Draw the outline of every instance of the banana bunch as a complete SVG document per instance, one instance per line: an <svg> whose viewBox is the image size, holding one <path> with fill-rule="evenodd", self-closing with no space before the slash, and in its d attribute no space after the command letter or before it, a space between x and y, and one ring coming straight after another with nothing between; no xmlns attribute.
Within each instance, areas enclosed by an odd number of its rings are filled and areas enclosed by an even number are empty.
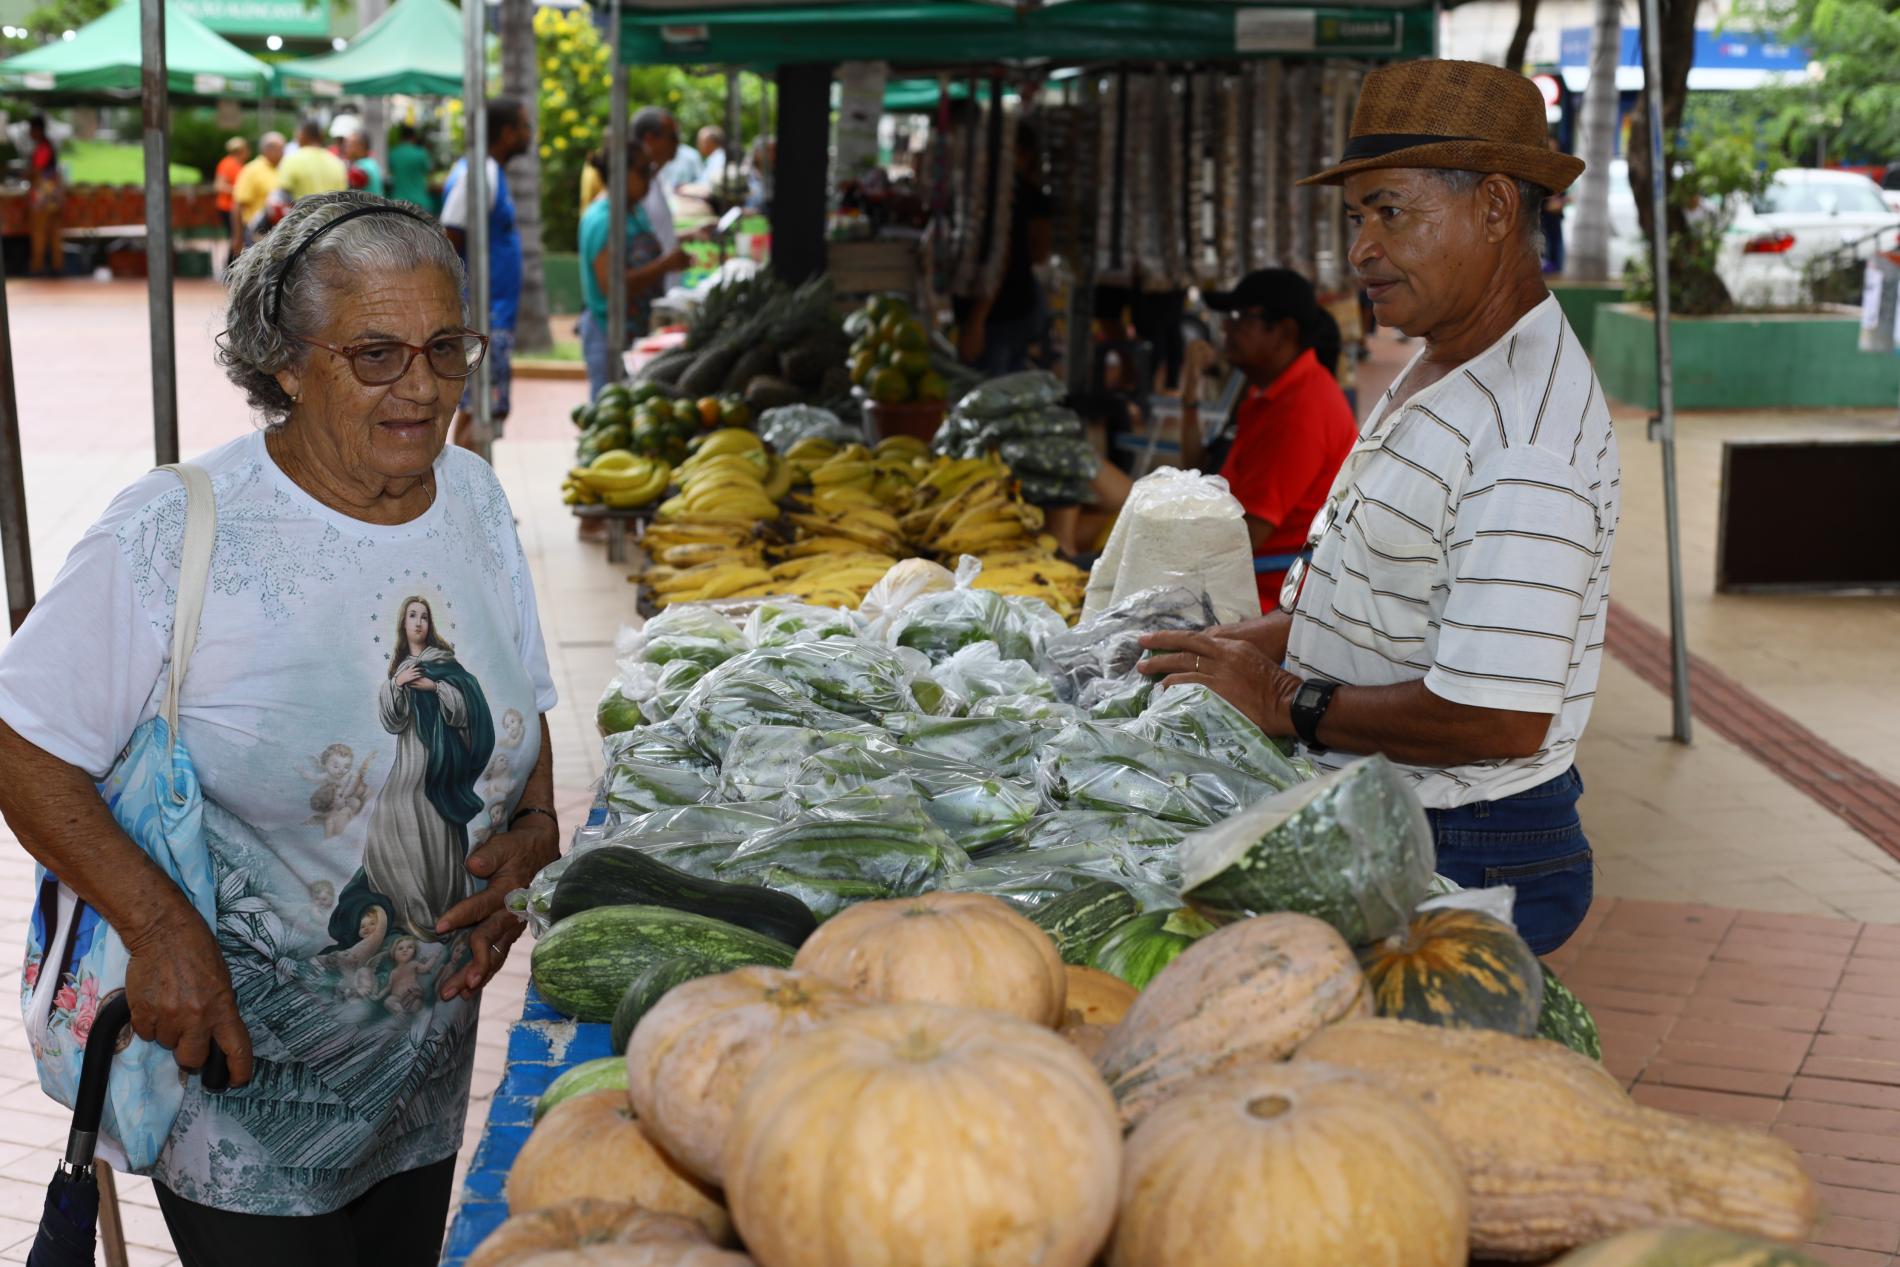
<svg viewBox="0 0 1900 1267"><path fill-rule="evenodd" d="M708 433L695 453L677 468L678 492L659 506L658 518L669 521L687 515L709 515L741 521L770 522L779 518L778 501L791 490L791 468L768 452L756 434L732 427Z"/></svg>
<svg viewBox="0 0 1900 1267"><path fill-rule="evenodd" d="M980 556L985 566L974 582L974 587L1002 594L1038 598L1046 602L1067 620L1073 621L1079 615L1090 573L1054 555L1053 539L1045 539L1048 544Z"/></svg>
<svg viewBox="0 0 1900 1267"><path fill-rule="evenodd" d="M744 554L683 567L662 565L649 568L642 579L653 593L656 604L662 607L678 602L767 596L778 592L761 558Z"/></svg>
<svg viewBox="0 0 1900 1267"><path fill-rule="evenodd" d="M978 555L1023 547L1034 541L1044 522L1043 510L1020 500L1006 474L980 474L964 483L960 473L945 488L960 485L956 491L899 518L899 532L923 549L952 559L963 554Z"/></svg>
<svg viewBox="0 0 1900 1267"><path fill-rule="evenodd" d="M568 505L603 505L614 508L632 508L646 505L654 500L665 490L672 478L672 467L663 459L637 455L625 449L604 452L587 465L571 469L563 485L563 502Z"/></svg>
<svg viewBox="0 0 1900 1267"><path fill-rule="evenodd" d="M784 560L770 568L772 592L819 606L856 608L868 590L879 581L896 561L891 556L861 549L845 549L853 543L842 541L823 549L787 554Z"/></svg>
<svg viewBox="0 0 1900 1267"><path fill-rule="evenodd" d="M992 450L983 457L959 459L937 458L925 471L916 483L910 508L917 509L938 504L963 492L971 485L982 480L994 478L1006 481L1012 476L1009 468Z"/></svg>

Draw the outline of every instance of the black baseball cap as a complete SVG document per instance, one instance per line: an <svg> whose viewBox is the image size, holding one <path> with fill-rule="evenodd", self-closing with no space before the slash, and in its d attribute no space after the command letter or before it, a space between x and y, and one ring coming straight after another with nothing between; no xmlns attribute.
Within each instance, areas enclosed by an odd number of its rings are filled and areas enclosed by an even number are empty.
<svg viewBox="0 0 1900 1267"><path fill-rule="evenodd" d="M1292 318L1309 346L1318 323L1320 308L1315 289L1308 279L1296 271L1280 268L1255 271L1247 275L1231 290L1204 293L1203 301L1210 310L1231 315L1257 310L1268 322Z"/></svg>

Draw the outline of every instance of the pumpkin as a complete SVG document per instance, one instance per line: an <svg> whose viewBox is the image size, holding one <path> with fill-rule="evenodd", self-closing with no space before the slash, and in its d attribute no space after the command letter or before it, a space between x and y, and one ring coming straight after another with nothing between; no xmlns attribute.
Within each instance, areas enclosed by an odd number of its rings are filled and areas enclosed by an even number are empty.
<svg viewBox="0 0 1900 1267"><path fill-rule="evenodd" d="M1049 936L999 898L977 893L933 892L918 897L857 903L832 917L800 948L793 967L833 979L871 1000L890 1003L925 1002L1004 1012L1050 1027L1062 1020L1066 985L1064 966Z"/></svg>
<svg viewBox="0 0 1900 1267"><path fill-rule="evenodd" d="M1118 1101L1124 1125L1133 1126L1152 1108L1189 1082L1236 1065L1285 1058L1321 1027L1346 1017L1369 1015L1370 1005L1363 977L1351 949L1330 924L1310 916L1278 912L1245 920L1214 932L1187 948L1154 979L1111 1033L1096 1061Z"/></svg>
<svg viewBox="0 0 1900 1267"><path fill-rule="evenodd" d="M486 1238L467 1259L464 1267L517 1267L540 1256L598 1246L618 1247L651 1241L665 1241L705 1246L710 1244L701 1225L683 1216L650 1212L630 1202L580 1197L512 1216Z"/></svg>
<svg viewBox="0 0 1900 1267"><path fill-rule="evenodd" d="M1348 1067L1413 1100L1439 1128L1465 1173L1472 1200L1471 1247L1474 1258L1540 1262L1560 1252L1635 1228L1664 1224L1696 1223L1790 1243L1802 1239L1817 1216L1817 1195L1792 1148L1749 1127L1683 1117L1635 1104L1603 1066L1558 1044L1485 1030L1456 1030L1378 1018L1334 1026L1310 1039L1295 1058Z"/></svg>
<svg viewBox="0 0 1900 1267"><path fill-rule="evenodd" d="M713 1184L721 1182L721 1157L734 1104L759 1063L782 1043L830 1018L864 1005L862 1000L831 980L803 972L748 966L725 974L701 977L672 988L634 1028L625 1060L631 1102L650 1137L687 1171Z"/></svg>
<svg viewBox="0 0 1900 1267"><path fill-rule="evenodd" d="M1097 1059L1113 1027L1099 1024L1082 1023L1078 1024L1066 1024L1058 1030L1059 1034L1087 1058L1093 1061Z"/></svg>
<svg viewBox="0 0 1900 1267"><path fill-rule="evenodd" d="M1444 909L1421 913L1404 928L1358 952L1378 1015L1455 1028L1483 1028L1529 1037L1536 1029L1544 998L1543 971L1535 955L1511 925L1476 910Z"/></svg>
<svg viewBox="0 0 1900 1267"><path fill-rule="evenodd" d="M1823 1267L1820 1261L1789 1247L1707 1228L1653 1228L1626 1233L1587 1248L1576 1250L1556 1261L1551 1267Z"/></svg>
<svg viewBox="0 0 1900 1267"><path fill-rule="evenodd" d="M1072 964L1066 966L1065 1012L1060 1028L1066 1029L1079 1025L1113 1026L1123 1018L1138 996L1138 991L1120 978L1098 969Z"/></svg>
<svg viewBox="0 0 1900 1267"><path fill-rule="evenodd" d="M1258 1063L1195 1082L1150 1113L1126 1142L1120 1215L1109 1254L1109 1267L1233 1267L1240 1264L1306 1267L1466 1267L1468 1203L1462 1172L1428 1117L1404 1100L1343 1071L1316 1064Z"/></svg>
<svg viewBox="0 0 1900 1267"><path fill-rule="evenodd" d="M714 1196L651 1142L641 1127L624 1092L599 1090L572 1097L549 1111L522 1146L508 1178L506 1194L511 1215L546 1208L579 1196L631 1202L653 1212L683 1215L697 1222L716 1242L730 1239L730 1219Z"/></svg>
<svg viewBox="0 0 1900 1267"><path fill-rule="evenodd" d="M755 1258L777 1267L1086 1267L1103 1245L1115 1216L1122 1143L1114 1103L1091 1064L1053 1031L1002 1014L927 1004L862 1007L785 1044L764 1062L741 1096L728 1138L724 1169L732 1215Z"/></svg>

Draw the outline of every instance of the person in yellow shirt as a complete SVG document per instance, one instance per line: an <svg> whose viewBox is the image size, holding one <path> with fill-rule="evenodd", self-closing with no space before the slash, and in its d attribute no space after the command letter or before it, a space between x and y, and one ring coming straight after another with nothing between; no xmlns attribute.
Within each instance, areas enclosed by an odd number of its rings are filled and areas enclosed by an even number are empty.
<svg viewBox="0 0 1900 1267"><path fill-rule="evenodd" d="M299 125L297 150L282 161L278 173L280 186L293 202L316 194L342 192L349 188L348 170L343 161L325 148L325 140L322 128L315 120L306 119Z"/></svg>
<svg viewBox="0 0 1900 1267"><path fill-rule="evenodd" d="M233 197L247 243L253 239L253 226L279 183L278 165L283 155L286 140L280 133L270 132L260 138L258 155L242 168L233 188Z"/></svg>

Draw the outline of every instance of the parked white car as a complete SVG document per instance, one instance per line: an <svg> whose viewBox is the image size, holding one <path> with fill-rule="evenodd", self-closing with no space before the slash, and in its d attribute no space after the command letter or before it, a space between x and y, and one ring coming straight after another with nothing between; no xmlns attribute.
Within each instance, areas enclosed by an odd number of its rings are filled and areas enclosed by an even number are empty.
<svg viewBox="0 0 1900 1267"><path fill-rule="evenodd" d="M1747 308L1797 307L1811 302L1808 274L1811 266L1826 267L1832 257L1842 263L1870 259L1877 249L1893 250L1900 246L1900 212L1889 206L1876 182L1856 173L1819 169L1785 169L1776 173L1767 191L1731 221L1717 256L1717 272L1738 305Z"/></svg>

